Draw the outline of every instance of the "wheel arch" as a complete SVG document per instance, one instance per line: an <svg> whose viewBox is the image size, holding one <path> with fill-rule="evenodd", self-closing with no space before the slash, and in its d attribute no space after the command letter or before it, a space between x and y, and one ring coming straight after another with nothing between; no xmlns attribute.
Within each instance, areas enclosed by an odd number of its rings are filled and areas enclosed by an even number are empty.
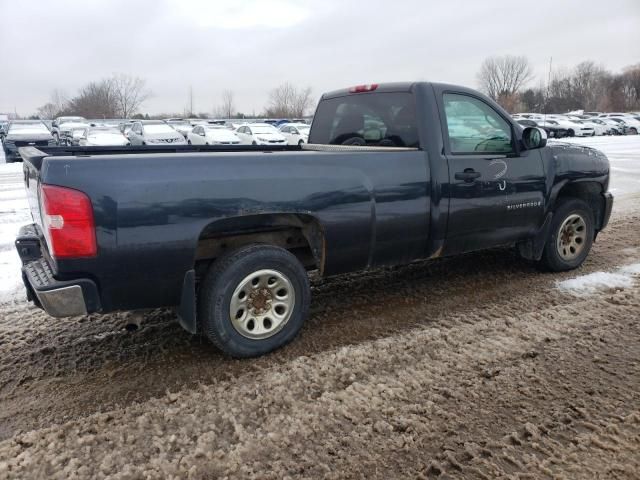
<svg viewBox="0 0 640 480"><path fill-rule="evenodd" d="M195 254L194 263L202 261L211 261L227 251L252 243L263 243L282 247L290 251L299 258L306 267L316 268L322 273L324 269L326 252L325 237L324 230L319 219L309 213L298 213L281 212L277 213L259 213L242 215L215 220L204 226L199 235Z"/></svg>
<svg viewBox="0 0 640 480"><path fill-rule="evenodd" d="M582 200L590 206L594 216L596 232L602 229L604 218L605 209L604 188L603 184L597 181L589 180L583 181L570 181L563 184L559 185L552 199L552 209L555 209L559 202L566 198L577 198Z"/></svg>

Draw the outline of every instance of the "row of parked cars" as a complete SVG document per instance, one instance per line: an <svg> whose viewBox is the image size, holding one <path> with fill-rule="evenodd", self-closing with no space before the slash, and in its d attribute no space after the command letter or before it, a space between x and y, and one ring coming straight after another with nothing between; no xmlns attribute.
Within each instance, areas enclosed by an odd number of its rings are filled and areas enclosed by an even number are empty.
<svg viewBox="0 0 640 480"><path fill-rule="evenodd" d="M18 148L22 146L42 146L65 145L95 146L178 145L190 144L197 145L299 145L307 142L310 126L303 120L269 120L261 122L239 123L224 120L180 119L175 118L166 120L130 120L112 119L88 120L83 117L70 116L56 118L49 125L46 121L36 120L12 121L0 129L0 136L8 163L19 159Z"/></svg>
<svg viewBox="0 0 640 480"><path fill-rule="evenodd" d="M640 112L620 113L576 112L565 114L555 114L521 113L512 115L518 123L526 127L539 127L544 129L550 137L556 138L569 137L578 137L604 135L637 135L640 131Z"/></svg>

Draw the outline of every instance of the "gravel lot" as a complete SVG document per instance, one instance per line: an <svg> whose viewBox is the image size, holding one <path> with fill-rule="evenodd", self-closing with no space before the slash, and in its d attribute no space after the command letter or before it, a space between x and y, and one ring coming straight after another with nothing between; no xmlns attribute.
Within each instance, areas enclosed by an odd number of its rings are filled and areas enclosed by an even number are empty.
<svg viewBox="0 0 640 480"><path fill-rule="evenodd" d="M28 305L20 294L17 257L8 239L29 217L24 204L20 165L0 165L0 474L0 478L411 478L637 478L640 470L640 212L640 137L593 138L573 141L597 146L610 156L616 200L613 218L582 269L564 274L542 274L508 250L499 249L402 267L313 281L312 314L300 337L286 348L257 360L239 361L224 357L206 342L181 330L170 311L158 310L146 316L137 332L126 332L126 314L55 320Z"/></svg>

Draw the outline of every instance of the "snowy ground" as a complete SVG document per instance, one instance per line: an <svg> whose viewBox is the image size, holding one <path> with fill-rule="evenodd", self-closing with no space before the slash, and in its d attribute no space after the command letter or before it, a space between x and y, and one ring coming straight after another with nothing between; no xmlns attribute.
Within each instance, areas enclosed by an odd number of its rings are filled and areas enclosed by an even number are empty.
<svg viewBox="0 0 640 480"><path fill-rule="evenodd" d="M5 297L0 306L0 478L239 478L279 479L284 478L568 478L637 479L640 468L640 366L637 361L640 342L640 172L640 137L570 140L595 145L610 156L616 204L609 228L602 232L585 264L578 271L543 275L509 250L498 250L312 281L313 300L310 317L299 337L287 347L257 360L239 361L225 357L203 339L184 333L170 310L149 311L137 332L126 332L122 314L54 319L25 303L19 281L19 264L12 245L15 232L28 218L19 165L0 165L0 256Z"/></svg>

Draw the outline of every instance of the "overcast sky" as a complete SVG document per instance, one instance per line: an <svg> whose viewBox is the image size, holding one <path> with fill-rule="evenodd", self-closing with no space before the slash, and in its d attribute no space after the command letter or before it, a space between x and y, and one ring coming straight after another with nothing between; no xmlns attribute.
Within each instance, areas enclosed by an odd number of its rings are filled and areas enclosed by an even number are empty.
<svg viewBox="0 0 640 480"><path fill-rule="evenodd" d="M145 78L154 95L142 106L143 113L181 112L187 104L189 87L193 87L194 111L209 112L219 104L223 89L234 91L238 109L248 114L262 112L270 89L287 80L299 86L311 86L315 97L329 90L362 83L410 80L430 80L476 86L476 72L486 56L508 54L527 55L536 70L535 86L545 77L550 55L556 68L569 67L589 58L614 71L640 61L640 0L405 0L108 0L0 0L0 112L32 113L48 100L52 90L59 87L71 97L83 84L120 72Z"/></svg>

